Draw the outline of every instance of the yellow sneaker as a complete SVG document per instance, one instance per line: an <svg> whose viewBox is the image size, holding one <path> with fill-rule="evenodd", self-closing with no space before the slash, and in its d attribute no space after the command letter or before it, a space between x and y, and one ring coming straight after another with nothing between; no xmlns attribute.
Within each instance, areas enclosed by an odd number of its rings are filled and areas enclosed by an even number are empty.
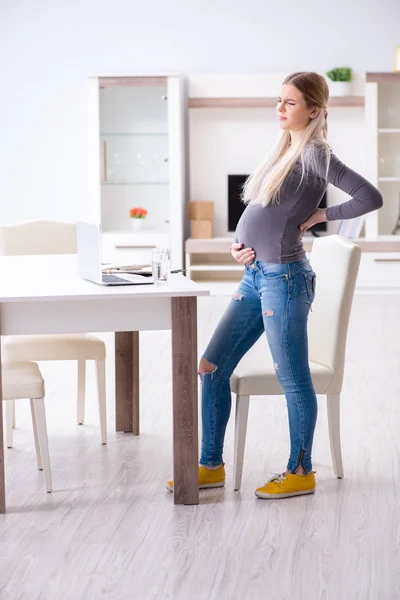
<svg viewBox="0 0 400 600"><path fill-rule="evenodd" d="M255 495L260 498L267 499L287 498L288 497L314 493L316 485L315 480L314 471L306 476L301 476L289 473L285 474L277 475L270 479L266 484L255 491Z"/></svg>
<svg viewBox="0 0 400 600"><path fill-rule="evenodd" d="M211 470L201 466L199 466L198 471L198 477L199 489L216 488L225 486L225 470L223 464L219 469L215 470ZM167 482L166 487L169 491L173 492L173 481L171 480Z"/></svg>

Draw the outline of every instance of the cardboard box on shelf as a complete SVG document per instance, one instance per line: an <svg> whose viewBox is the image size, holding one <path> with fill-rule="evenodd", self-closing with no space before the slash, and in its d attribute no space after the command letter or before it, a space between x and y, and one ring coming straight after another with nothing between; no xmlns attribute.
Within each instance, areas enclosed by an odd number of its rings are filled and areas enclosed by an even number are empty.
<svg viewBox="0 0 400 600"><path fill-rule="evenodd" d="M212 238L212 220L191 220L191 237L194 239L208 239Z"/></svg>
<svg viewBox="0 0 400 600"><path fill-rule="evenodd" d="M189 220L212 221L214 217L214 202L210 201L189 201Z"/></svg>

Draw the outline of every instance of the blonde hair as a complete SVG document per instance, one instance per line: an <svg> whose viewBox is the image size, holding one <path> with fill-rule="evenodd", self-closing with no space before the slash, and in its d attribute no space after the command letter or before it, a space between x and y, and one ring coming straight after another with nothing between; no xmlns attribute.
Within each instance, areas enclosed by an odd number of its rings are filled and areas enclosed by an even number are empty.
<svg viewBox="0 0 400 600"><path fill-rule="evenodd" d="M321 159L321 150L326 157L326 173L328 173L331 150L326 140L328 131L326 111L329 97L329 87L323 76L313 72L297 72L287 76L283 83L292 85L300 91L308 108L316 107L321 109L315 118L310 119L303 133L299 146L293 151L290 145L291 136L289 131L282 131L277 140L261 163L249 177L244 185L241 198L244 203L268 205L270 202L274 204L280 202L280 191L284 182L295 166L299 158L301 159L302 173L299 187L310 170L316 172Z"/></svg>

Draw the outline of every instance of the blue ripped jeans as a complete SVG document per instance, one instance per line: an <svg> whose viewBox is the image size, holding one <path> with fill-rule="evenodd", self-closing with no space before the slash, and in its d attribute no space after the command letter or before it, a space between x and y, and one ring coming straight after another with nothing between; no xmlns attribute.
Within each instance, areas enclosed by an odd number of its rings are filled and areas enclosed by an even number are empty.
<svg viewBox="0 0 400 600"><path fill-rule="evenodd" d="M201 375L202 389L202 443L200 464L207 466L216 466L223 463L222 457L225 433L231 410L230 376L241 359L265 331L278 379L286 398L288 412L291 448L287 469L292 474L300 464L308 474L312 471L311 453L317 414L317 400L311 377L308 359L308 348L307 325L309 312L315 295L316 276L307 257L299 261L285 264L266 263L258 260L245 267L245 273L237 290L226 309L203 355L206 360L216 366L214 372Z"/></svg>

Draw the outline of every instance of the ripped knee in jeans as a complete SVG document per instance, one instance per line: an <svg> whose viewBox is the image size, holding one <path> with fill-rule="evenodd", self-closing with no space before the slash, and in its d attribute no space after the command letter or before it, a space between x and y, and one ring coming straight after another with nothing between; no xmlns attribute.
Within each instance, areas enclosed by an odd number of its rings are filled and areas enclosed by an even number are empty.
<svg viewBox="0 0 400 600"><path fill-rule="evenodd" d="M213 374L217 370L217 366L214 364L210 362L204 357L202 357L199 364L198 373L202 379L206 374Z"/></svg>

